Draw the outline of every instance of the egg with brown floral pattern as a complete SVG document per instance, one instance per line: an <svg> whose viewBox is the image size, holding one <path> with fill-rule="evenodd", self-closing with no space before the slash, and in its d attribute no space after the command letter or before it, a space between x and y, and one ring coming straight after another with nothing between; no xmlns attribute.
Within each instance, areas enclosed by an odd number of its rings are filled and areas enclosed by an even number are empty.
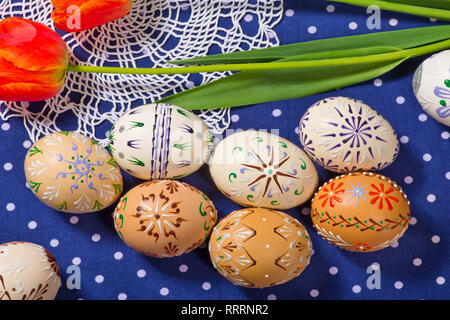
<svg viewBox="0 0 450 320"><path fill-rule="evenodd" d="M154 180L140 184L133 188L122 197L114 213L115 228L121 239L130 247L143 254L160 258L178 256L192 251L206 241L217 220L217 212L211 200L202 192L189 184L174 180Z"/></svg>
<svg viewBox="0 0 450 320"><path fill-rule="evenodd" d="M53 300L56 296L61 283L60 269L54 257L51 253L41 246L33 243L25 242L10 242L0 245L0 300Z"/></svg>

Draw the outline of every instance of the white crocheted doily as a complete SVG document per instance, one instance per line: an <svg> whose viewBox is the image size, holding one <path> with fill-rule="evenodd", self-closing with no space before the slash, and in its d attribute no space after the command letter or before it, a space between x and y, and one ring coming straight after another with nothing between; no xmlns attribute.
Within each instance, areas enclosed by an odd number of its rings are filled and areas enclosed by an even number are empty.
<svg viewBox="0 0 450 320"><path fill-rule="evenodd" d="M277 36L272 28L281 20L283 13L283 1L265 0L248 1L244 0L135 0L131 11L126 17L90 30L78 33L68 33L63 36L71 51L71 63L85 65L135 67L149 66L160 67L168 66L167 61L203 56L209 53L222 53L274 46L279 44ZM110 128L118 118L132 107L153 102L168 94L176 93L194 86L192 75L134 75L88 74L70 72L67 76L64 89L58 96L40 103L17 102L13 103L1 103L0 116L5 122L12 117L21 117L31 140L34 142L44 135L61 130L73 130L94 138L102 144L106 144L105 128ZM54 28L51 16L52 5L50 0L19 1L15 0L0 0L0 19L12 16L19 16L43 23ZM199 113L215 134L222 134L230 125L230 109L205 110ZM195 76L196 84L203 84L227 75L227 73L209 73ZM67 128L69 121L72 128Z"/></svg>

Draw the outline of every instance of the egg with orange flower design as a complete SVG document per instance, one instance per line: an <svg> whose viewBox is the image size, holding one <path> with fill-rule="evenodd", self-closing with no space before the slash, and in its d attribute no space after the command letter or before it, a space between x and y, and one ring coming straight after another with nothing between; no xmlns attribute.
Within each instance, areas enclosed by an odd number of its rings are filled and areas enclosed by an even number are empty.
<svg viewBox="0 0 450 320"><path fill-rule="evenodd" d="M321 236L335 246L351 251L364 252L371 252L380 250L389 246L403 236L407 228L411 215L409 202L406 195L398 185L390 179L378 174L366 172L343 175L332 179L319 188L312 201L311 216L314 227Z"/></svg>

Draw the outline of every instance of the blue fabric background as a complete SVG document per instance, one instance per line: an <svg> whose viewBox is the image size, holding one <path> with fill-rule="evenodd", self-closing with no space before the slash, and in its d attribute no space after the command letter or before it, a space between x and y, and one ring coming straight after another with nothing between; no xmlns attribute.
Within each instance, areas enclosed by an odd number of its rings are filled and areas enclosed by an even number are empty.
<svg viewBox="0 0 450 320"><path fill-rule="evenodd" d="M395 70L381 77L382 85L378 87L371 81L333 92L306 98L243 107L232 110L232 128L279 129L280 135L300 146L296 129L299 119L309 105L325 97L341 95L361 99L378 111L390 122L404 142L397 161L380 173L396 181L410 198L413 221L396 247L390 247L378 252L365 254L347 252L331 245L320 237L313 228L308 213L309 204L287 211L305 225L311 236L315 252L307 269L295 280L276 287L264 289L248 289L235 286L220 276L211 265L207 249L203 248L179 257L161 260L144 256L127 247L115 233L112 217L113 207L98 213L79 216L76 222L71 214L61 214L40 203L26 186L23 165L28 137L19 117L1 125L0 137L0 243L18 240L35 242L49 249L55 256L62 270L63 284L56 299L284 299L450 299L449 245L450 169L449 128L425 116L412 91L411 81L414 70L426 56L408 61ZM440 24L424 18L382 11L381 30L369 30L366 26L366 9L336 4L334 12L326 11L329 2L316 0L286 0L284 18L276 28L281 44L325 38ZM214 188L205 165L201 170L183 180L204 191L214 202L221 218L239 207ZM381 288L371 290L366 287L366 268L376 262L381 270ZM81 272L81 289L69 290L66 285L68 267L74 263L79 265ZM124 173L125 191L140 182ZM318 168L321 184L335 175ZM242 21L243 28L255 28L257 18L249 22ZM431 154L431 161L423 161L423 154ZM355 31L348 27L351 22L358 23ZM308 33L309 26L316 26L316 33Z"/></svg>

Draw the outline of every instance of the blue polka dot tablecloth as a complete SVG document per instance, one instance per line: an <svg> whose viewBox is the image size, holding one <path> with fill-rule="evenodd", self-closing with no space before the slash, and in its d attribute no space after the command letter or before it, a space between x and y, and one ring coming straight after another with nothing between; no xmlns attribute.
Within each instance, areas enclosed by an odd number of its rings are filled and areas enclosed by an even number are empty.
<svg viewBox="0 0 450 320"><path fill-rule="evenodd" d="M265 289L249 289L236 286L221 277L211 264L206 246L176 258L160 259L144 256L127 247L116 234L112 217L113 207L94 214L76 215L58 213L39 202L26 185L23 163L27 150L31 145L21 119L16 117L0 125L0 243L18 240L34 242L47 248L54 254L61 268L63 282L56 299L63 300L162 299L171 300L222 300L361 299L449 299L450 267L449 227L450 207L450 128L440 124L424 113L414 96L411 84L413 72L426 57L420 57L406 62L396 69L377 79L340 90L306 98L268 103L232 109L232 129L279 129L280 135L299 146L298 123L306 108L322 98L333 96L346 96L362 100L382 114L397 131L401 142L400 154L394 164L379 172L395 181L403 188L411 202L412 217L409 228L403 237L386 249L373 253L354 253L345 251L331 245L320 237L313 228L310 217L310 202L300 207L285 211L303 223L311 236L314 250L310 264L299 277L285 284ZM369 30L366 24L368 16L366 9L316 0L286 0L283 18L276 28L281 44L365 33L435 25L440 23L429 19L397 13L381 11L381 30ZM208 169L205 165L196 173L183 179L206 193L214 202L221 218L240 207L222 195L213 185ZM78 266L81 273L79 289L67 284L73 264ZM125 190L129 190L139 182L124 172ZM366 284L376 270L379 275L379 285L376 289ZM319 167L320 184L335 176ZM246 16L242 24L257 24L257 20Z"/></svg>

